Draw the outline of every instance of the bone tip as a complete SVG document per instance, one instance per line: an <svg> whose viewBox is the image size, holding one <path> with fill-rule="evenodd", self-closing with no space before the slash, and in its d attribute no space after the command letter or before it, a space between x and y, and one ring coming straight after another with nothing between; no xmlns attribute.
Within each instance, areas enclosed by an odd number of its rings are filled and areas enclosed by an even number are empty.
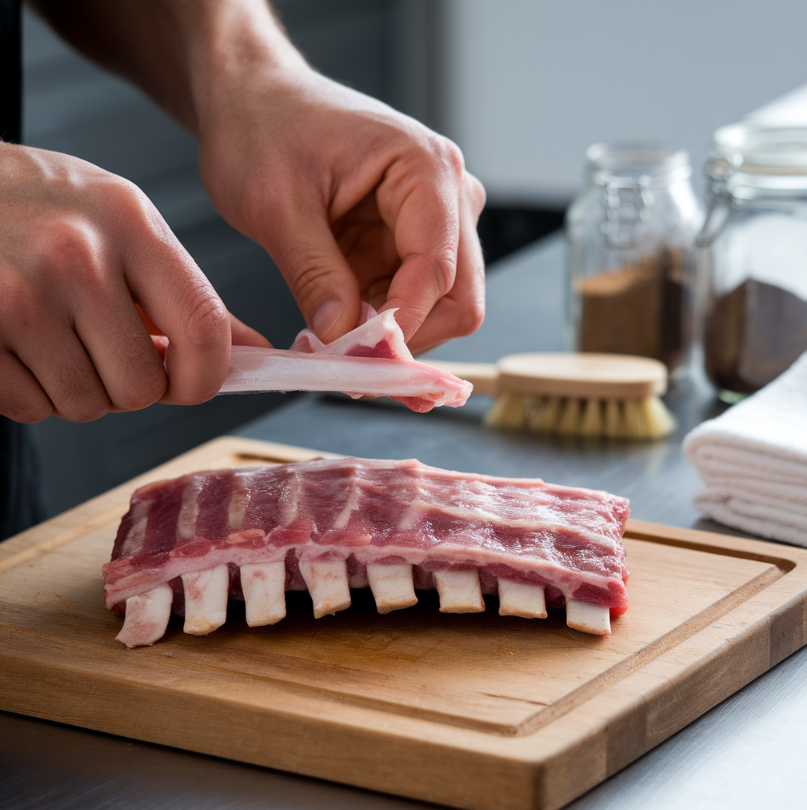
<svg viewBox="0 0 807 810"><path fill-rule="evenodd" d="M388 601L380 600L376 600L376 606L379 614L386 614L396 610L402 609L414 606L419 601L415 595L414 597L404 600Z"/></svg>
<svg viewBox="0 0 807 810"><path fill-rule="evenodd" d="M535 611L527 609L511 608L505 605L500 604L499 613L500 616L513 616L530 619L545 619L549 616L545 608L543 611Z"/></svg>
<svg viewBox="0 0 807 810"><path fill-rule="evenodd" d="M258 627L272 625L276 624L286 617L286 611L284 611L269 615L253 618L247 617L247 623L249 627Z"/></svg>
<svg viewBox="0 0 807 810"><path fill-rule="evenodd" d="M439 611L443 613L480 613L485 611L485 605L484 600L480 600L480 602L450 603L444 605L441 601Z"/></svg>
<svg viewBox="0 0 807 810"><path fill-rule="evenodd" d="M201 636L207 635L222 626L226 622L226 617L208 616L194 616L191 620L186 619L183 629L186 634Z"/></svg>
<svg viewBox="0 0 807 810"><path fill-rule="evenodd" d="M162 634L156 638L144 639L139 639L131 638L129 633L122 629L115 638L115 640L125 645L129 649L133 649L146 646L153 646L154 643L162 637Z"/></svg>
<svg viewBox="0 0 807 810"><path fill-rule="evenodd" d="M581 602L574 600L567 600L567 627L589 634L603 636L611 636L610 617L610 612L609 608L591 603Z"/></svg>
<svg viewBox="0 0 807 810"><path fill-rule="evenodd" d="M351 604L351 600L349 598L345 600L335 601L328 601L315 604L313 609L315 618L318 619L322 618L328 615L334 615L338 612L349 608Z"/></svg>

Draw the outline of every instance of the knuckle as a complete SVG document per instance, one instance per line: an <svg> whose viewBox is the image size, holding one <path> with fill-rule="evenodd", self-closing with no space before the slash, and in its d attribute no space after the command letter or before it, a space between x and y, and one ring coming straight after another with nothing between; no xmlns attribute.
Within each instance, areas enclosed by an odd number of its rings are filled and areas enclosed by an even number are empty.
<svg viewBox="0 0 807 810"><path fill-rule="evenodd" d="M441 296L449 292L453 286L456 275L456 263L457 261L456 250L452 249L447 249L432 257L433 274L437 281L438 289L438 294Z"/></svg>
<svg viewBox="0 0 807 810"><path fill-rule="evenodd" d="M127 358L127 374L121 384L120 389L112 399L114 405L123 410L130 411L140 410L149 406L161 399L167 388L167 378L163 366L155 356L153 351L147 347L133 356Z"/></svg>
<svg viewBox="0 0 807 810"><path fill-rule="evenodd" d="M55 382L51 398L59 412L62 416L70 421L82 423L94 421L108 413L110 405L109 399L103 392L98 390L98 384L94 374L84 369L75 368L61 368Z"/></svg>
<svg viewBox="0 0 807 810"><path fill-rule="evenodd" d="M324 281L332 272L328 264L326 257L316 251L308 250L295 251L295 257L289 269L289 284L296 299L300 305L304 306L323 289Z"/></svg>
<svg viewBox="0 0 807 810"><path fill-rule="evenodd" d="M4 331L13 334L28 334L39 322L35 298L29 285L22 276L12 272L0 273L0 322L4 326Z"/></svg>
<svg viewBox="0 0 807 810"><path fill-rule="evenodd" d="M466 174L466 182L474 214L478 217L485 206L487 201L487 197L485 189L482 183L474 175Z"/></svg>
<svg viewBox="0 0 807 810"><path fill-rule="evenodd" d="M457 177L462 177L465 171L465 166L464 157L459 147L448 139L445 144L445 157L446 161L451 167Z"/></svg>
<svg viewBox="0 0 807 810"><path fill-rule="evenodd" d="M130 240L142 239L144 235L162 242L173 242L168 226L156 207L142 189L134 183L117 175L108 174L98 186L98 201L112 221L128 234Z"/></svg>
<svg viewBox="0 0 807 810"><path fill-rule="evenodd" d="M183 321L186 339L192 344L202 346L212 346L225 339L229 330L229 313L220 298L210 286L205 283L200 283L194 289L187 304Z"/></svg>
<svg viewBox="0 0 807 810"><path fill-rule="evenodd" d="M86 223L76 220L62 220L51 225L42 236L37 253L40 265L56 269L69 276L70 283L80 285L82 290L94 290L107 287L108 279L107 267L99 239L93 227Z"/></svg>
<svg viewBox="0 0 807 810"><path fill-rule="evenodd" d="M465 164L462 152L458 146L452 141L447 138L441 136L433 141L433 149L432 153L435 161L450 172L457 181L460 181L465 172Z"/></svg>
<svg viewBox="0 0 807 810"><path fill-rule="evenodd" d="M108 173L98 185L97 192L100 202L108 211L124 213L139 213L153 207L150 201L143 191L133 182L117 175Z"/></svg>
<svg viewBox="0 0 807 810"><path fill-rule="evenodd" d="M478 330L484 321L485 313L485 307L483 301L473 301L470 305L463 309L459 324L459 331L458 336L462 336L471 334Z"/></svg>

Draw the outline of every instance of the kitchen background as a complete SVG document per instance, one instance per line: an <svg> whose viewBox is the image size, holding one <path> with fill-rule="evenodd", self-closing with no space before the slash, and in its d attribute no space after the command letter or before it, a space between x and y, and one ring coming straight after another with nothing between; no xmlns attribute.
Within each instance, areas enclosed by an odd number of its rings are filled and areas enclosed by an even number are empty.
<svg viewBox="0 0 807 810"><path fill-rule="evenodd" d="M713 130L739 119L807 83L803 35L807 27L807 5L793 0L678 0L674 3L642 0L555 0L278 0L276 4L292 39L317 69L416 117L459 143L469 167L487 186L489 203L479 226L489 263L561 226L565 207L581 185L583 156L587 145L600 140L653 139L689 149L697 172L696 188L702 192L701 172ZM25 18L25 139L28 144L74 154L134 181L149 195L235 314L284 348L303 324L293 300L268 255L226 225L208 202L196 172L196 143L135 89L102 72L69 50L29 13ZM194 408L156 406L137 413L110 415L94 423L79 426L53 417L38 425L50 512L57 513L289 400L280 394L221 398Z"/></svg>

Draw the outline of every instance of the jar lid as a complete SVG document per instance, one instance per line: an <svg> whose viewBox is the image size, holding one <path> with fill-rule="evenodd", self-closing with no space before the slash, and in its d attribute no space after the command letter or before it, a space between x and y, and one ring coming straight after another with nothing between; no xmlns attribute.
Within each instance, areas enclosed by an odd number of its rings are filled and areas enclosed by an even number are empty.
<svg viewBox="0 0 807 810"><path fill-rule="evenodd" d="M601 185L606 185L623 179L644 185L663 185L674 181L688 178L691 174L690 154L684 149L673 149L661 144L649 142L626 143L596 143L586 150L587 170L591 180Z"/></svg>
<svg viewBox="0 0 807 810"><path fill-rule="evenodd" d="M713 157L710 167L710 174L717 176L725 175L729 171L761 175L807 175L807 127L774 127L750 123L741 123L720 127L713 135Z"/></svg>

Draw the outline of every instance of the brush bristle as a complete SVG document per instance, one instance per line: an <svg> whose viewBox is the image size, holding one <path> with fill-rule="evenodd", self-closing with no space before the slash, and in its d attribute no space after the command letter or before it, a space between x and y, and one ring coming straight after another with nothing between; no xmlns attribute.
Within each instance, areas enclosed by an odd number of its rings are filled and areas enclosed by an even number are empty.
<svg viewBox="0 0 807 810"><path fill-rule="evenodd" d="M523 428L526 420L525 413L525 396L509 393L504 393L497 397L493 405L484 417L484 423L489 426L495 427L516 429Z"/></svg>
<svg viewBox="0 0 807 810"><path fill-rule="evenodd" d="M547 397L537 398L508 393L500 396L485 417L485 424L494 427L514 429L527 428L535 433L628 439L652 439L664 437L673 432L676 426L676 421L659 397L651 397L635 400L612 400Z"/></svg>

